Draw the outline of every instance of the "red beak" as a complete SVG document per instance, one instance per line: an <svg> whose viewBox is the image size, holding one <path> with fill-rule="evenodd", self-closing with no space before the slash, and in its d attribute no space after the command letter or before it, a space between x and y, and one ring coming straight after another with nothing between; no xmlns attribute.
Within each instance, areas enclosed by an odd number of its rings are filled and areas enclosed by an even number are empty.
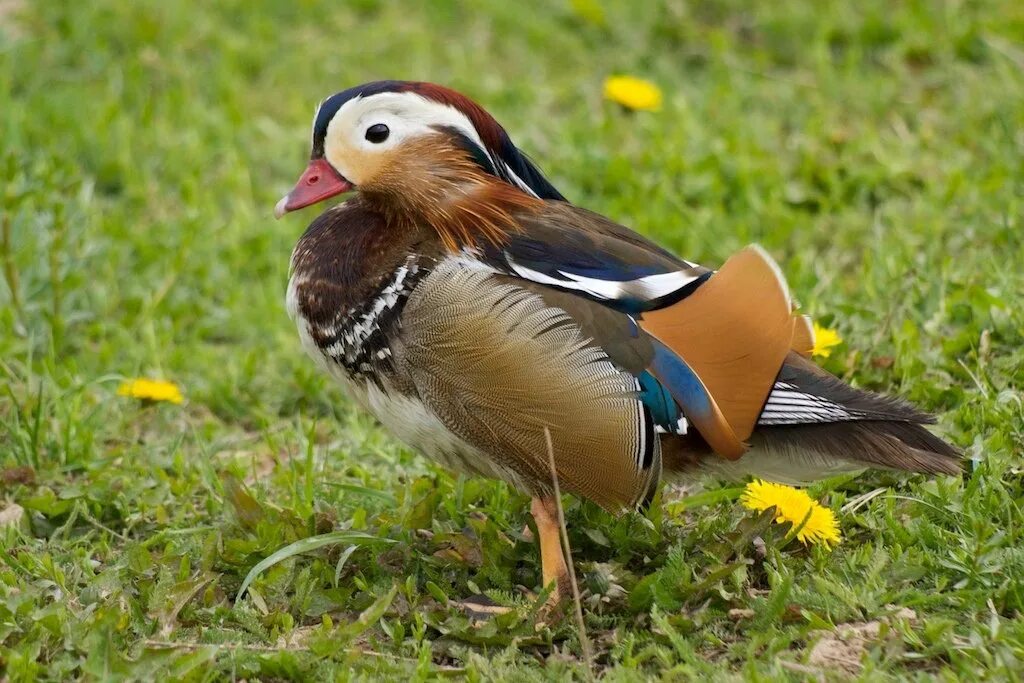
<svg viewBox="0 0 1024 683"><path fill-rule="evenodd" d="M274 211L275 217L279 218L291 211L306 207L342 193L352 190L354 186L331 166L324 158L312 159L308 166L299 179L294 188L277 203Z"/></svg>

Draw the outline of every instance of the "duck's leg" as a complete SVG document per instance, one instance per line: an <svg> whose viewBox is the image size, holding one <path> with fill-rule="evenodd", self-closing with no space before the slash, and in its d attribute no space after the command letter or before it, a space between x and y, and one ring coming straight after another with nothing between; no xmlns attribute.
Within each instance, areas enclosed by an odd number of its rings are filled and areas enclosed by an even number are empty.
<svg viewBox="0 0 1024 683"><path fill-rule="evenodd" d="M571 588L568 570L562 548L556 500L551 496L543 498L532 498L531 511L536 523L540 544L543 588L547 588L554 581L555 586L549 600L549 604L555 604L570 594Z"/></svg>

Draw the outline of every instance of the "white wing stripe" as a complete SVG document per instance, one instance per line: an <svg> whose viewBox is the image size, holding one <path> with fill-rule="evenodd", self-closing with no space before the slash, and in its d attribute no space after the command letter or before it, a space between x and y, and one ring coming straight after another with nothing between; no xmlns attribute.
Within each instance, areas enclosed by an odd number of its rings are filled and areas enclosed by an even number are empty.
<svg viewBox="0 0 1024 683"><path fill-rule="evenodd" d="M698 268L655 274L627 281L604 280L582 276L562 271L557 272L566 279L555 278L517 263L512 256L506 253L506 259L513 271L519 276L536 282L584 292L600 299L611 300L633 299L647 301L671 294L699 279L704 272L695 272Z"/></svg>

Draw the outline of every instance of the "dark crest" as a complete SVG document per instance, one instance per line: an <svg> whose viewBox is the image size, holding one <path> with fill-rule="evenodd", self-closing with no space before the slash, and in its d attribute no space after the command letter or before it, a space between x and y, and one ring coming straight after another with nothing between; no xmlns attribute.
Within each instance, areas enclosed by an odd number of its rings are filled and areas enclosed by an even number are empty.
<svg viewBox="0 0 1024 683"><path fill-rule="evenodd" d="M313 123L312 158L322 158L324 154L324 140L329 122L345 103L356 97L367 97L386 92L412 92L445 105L454 107L467 116L479 135L486 149L481 149L473 142L464 136L458 136L460 141L484 170L512 184L528 190L541 199L566 200L544 176L534 163L513 144L507 133L495 119L475 102L455 91L435 84L420 82L387 80L371 82L342 91L325 99L318 109Z"/></svg>

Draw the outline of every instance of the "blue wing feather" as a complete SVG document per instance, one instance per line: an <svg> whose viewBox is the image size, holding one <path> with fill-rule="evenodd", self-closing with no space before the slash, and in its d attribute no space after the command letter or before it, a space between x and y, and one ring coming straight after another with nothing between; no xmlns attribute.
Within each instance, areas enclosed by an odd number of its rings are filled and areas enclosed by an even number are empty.
<svg viewBox="0 0 1024 683"><path fill-rule="evenodd" d="M712 400L703 383L685 361L658 340L652 338L654 354L650 367L661 391L668 394L681 411L681 415L697 420L708 419L712 414ZM655 404L663 398L645 393Z"/></svg>
<svg viewBox="0 0 1024 683"><path fill-rule="evenodd" d="M672 397L671 393L648 371L644 371L638 378L640 385L640 399L649 410L655 423L667 431L676 431L682 413Z"/></svg>

